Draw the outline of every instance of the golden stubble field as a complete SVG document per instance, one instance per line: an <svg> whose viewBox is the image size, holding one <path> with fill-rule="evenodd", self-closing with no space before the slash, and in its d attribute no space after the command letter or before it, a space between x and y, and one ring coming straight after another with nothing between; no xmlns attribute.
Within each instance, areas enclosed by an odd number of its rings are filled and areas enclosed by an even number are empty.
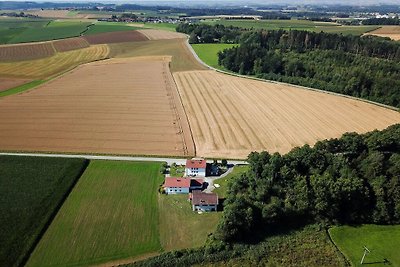
<svg viewBox="0 0 400 267"><path fill-rule="evenodd" d="M400 123L400 113L368 103L347 98L294 87L289 85L258 81L230 76L212 71L187 71L174 73L174 77L177 83L189 120L192 129L198 156L213 157L244 158L252 151L266 150L270 152L286 153L294 147L306 144L313 145L316 141L328 138L340 137L344 132L355 132L362 133L376 129L382 129L392 124Z"/></svg>
<svg viewBox="0 0 400 267"><path fill-rule="evenodd" d="M400 40L400 26L384 26L380 28L371 32L367 33L367 35L373 35L383 37L387 37L393 40L397 40L396 41Z"/></svg>
<svg viewBox="0 0 400 267"><path fill-rule="evenodd" d="M115 59L83 65L66 74L47 83L36 89L16 95L0 98L0 146L1 150L42 151L123 154L190 156L194 154L194 147L191 136L188 123L169 69L169 63L170 57L140 57L129 59Z"/></svg>

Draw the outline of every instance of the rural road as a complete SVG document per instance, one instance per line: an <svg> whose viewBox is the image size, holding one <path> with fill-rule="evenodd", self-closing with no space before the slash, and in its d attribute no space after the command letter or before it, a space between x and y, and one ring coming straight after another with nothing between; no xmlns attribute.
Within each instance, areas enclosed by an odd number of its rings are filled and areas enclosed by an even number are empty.
<svg viewBox="0 0 400 267"><path fill-rule="evenodd" d="M82 158L92 160L104 160L127 161L140 161L163 162L167 162L168 166L174 163L181 165L186 165L186 158L173 158L151 157L145 157L123 156L116 156L94 155L68 154L57 154L35 153L0 153L0 155L17 156L23 156L46 157L69 158ZM239 164L249 164L245 161L235 160L228 160L228 164L238 165ZM207 163L213 163L213 160L208 160Z"/></svg>

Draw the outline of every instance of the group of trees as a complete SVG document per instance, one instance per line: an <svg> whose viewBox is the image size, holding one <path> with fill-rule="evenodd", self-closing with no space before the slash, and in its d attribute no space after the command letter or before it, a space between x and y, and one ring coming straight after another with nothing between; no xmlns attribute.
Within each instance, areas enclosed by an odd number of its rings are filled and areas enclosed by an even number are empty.
<svg viewBox="0 0 400 267"><path fill-rule="evenodd" d="M364 25L400 25L400 19L398 18L373 18L362 21L363 26Z"/></svg>
<svg viewBox="0 0 400 267"><path fill-rule="evenodd" d="M336 34L320 33L315 33L304 31L289 31L280 30L276 31L253 31L244 33L241 38L240 45L219 53L219 64L229 70L247 75L255 75L261 78L286 82L335 92L362 98L398 107L400 106L400 44L395 42L382 40L372 37L344 36Z"/></svg>
<svg viewBox="0 0 400 267"><path fill-rule="evenodd" d="M250 171L233 180L228 187L227 197L224 203L224 215L216 233L216 237L227 242L244 240L257 230L295 222L300 224L317 223L325 224L348 223L377 223L381 224L400 223L400 125L394 125L381 132L377 131L362 135L351 133L345 134L339 139L334 139L318 142L313 149L307 145L300 148L295 148L289 153L283 156L277 153L271 155L267 152L251 153L248 158L250 165Z"/></svg>
<svg viewBox="0 0 400 267"><path fill-rule="evenodd" d="M238 43L241 35L244 30L238 27L219 25L219 24L214 26L205 24L192 24L185 23L177 25L176 31L188 34L190 35L189 42L194 44L199 43Z"/></svg>

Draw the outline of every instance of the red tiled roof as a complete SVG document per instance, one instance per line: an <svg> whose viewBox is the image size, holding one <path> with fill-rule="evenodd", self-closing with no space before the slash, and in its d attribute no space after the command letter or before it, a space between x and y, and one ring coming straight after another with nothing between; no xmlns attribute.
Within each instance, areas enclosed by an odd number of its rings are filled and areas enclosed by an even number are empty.
<svg viewBox="0 0 400 267"><path fill-rule="evenodd" d="M186 168L204 168L205 170L206 166L206 160L202 159L193 159L189 160L189 158L186 162Z"/></svg>
<svg viewBox="0 0 400 267"><path fill-rule="evenodd" d="M177 187L186 188L190 188L191 180L191 179L186 178L182 178L166 177L165 180L164 187Z"/></svg>
<svg viewBox="0 0 400 267"><path fill-rule="evenodd" d="M191 196L193 205L218 205L218 195L215 193L206 193L202 192L199 190L194 190Z"/></svg>

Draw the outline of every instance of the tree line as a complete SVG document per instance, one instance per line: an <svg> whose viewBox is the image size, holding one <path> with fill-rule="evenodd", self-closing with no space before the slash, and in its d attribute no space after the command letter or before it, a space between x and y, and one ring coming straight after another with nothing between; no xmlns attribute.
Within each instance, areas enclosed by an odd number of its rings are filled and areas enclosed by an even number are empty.
<svg viewBox="0 0 400 267"><path fill-rule="evenodd" d="M322 141L318 142L313 148L307 145L294 149L286 155L253 152L247 157L251 167L248 172L232 180L228 186L227 198L224 203L224 213L215 235L218 239L229 242L244 241L257 230L271 228L295 222L306 224L312 223L329 224L358 224L365 223L388 224L400 223L400 125L394 125L380 132L375 131L362 135L354 133L346 133L341 138Z"/></svg>
<svg viewBox="0 0 400 267"><path fill-rule="evenodd" d="M363 26L364 25L400 25L400 19L398 18L372 18L362 21Z"/></svg>
<svg viewBox="0 0 400 267"><path fill-rule="evenodd" d="M255 75L261 78L286 82L301 85L363 98L393 106L400 107L400 44L395 42L382 40L372 37L344 36L336 34L320 33L315 33L304 31L289 31L280 30L276 31L253 31L243 33L240 41L240 45L219 53L219 64L229 70L246 75Z"/></svg>
<svg viewBox="0 0 400 267"><path fill-rule="evenodd" d="M189 35L189 43L195 44L200 43L239 43L241 35L246 30L238 27L231 26L217 25L197 24L181 23L176 27L176 31L179 32L185 33Z"/></svg>

